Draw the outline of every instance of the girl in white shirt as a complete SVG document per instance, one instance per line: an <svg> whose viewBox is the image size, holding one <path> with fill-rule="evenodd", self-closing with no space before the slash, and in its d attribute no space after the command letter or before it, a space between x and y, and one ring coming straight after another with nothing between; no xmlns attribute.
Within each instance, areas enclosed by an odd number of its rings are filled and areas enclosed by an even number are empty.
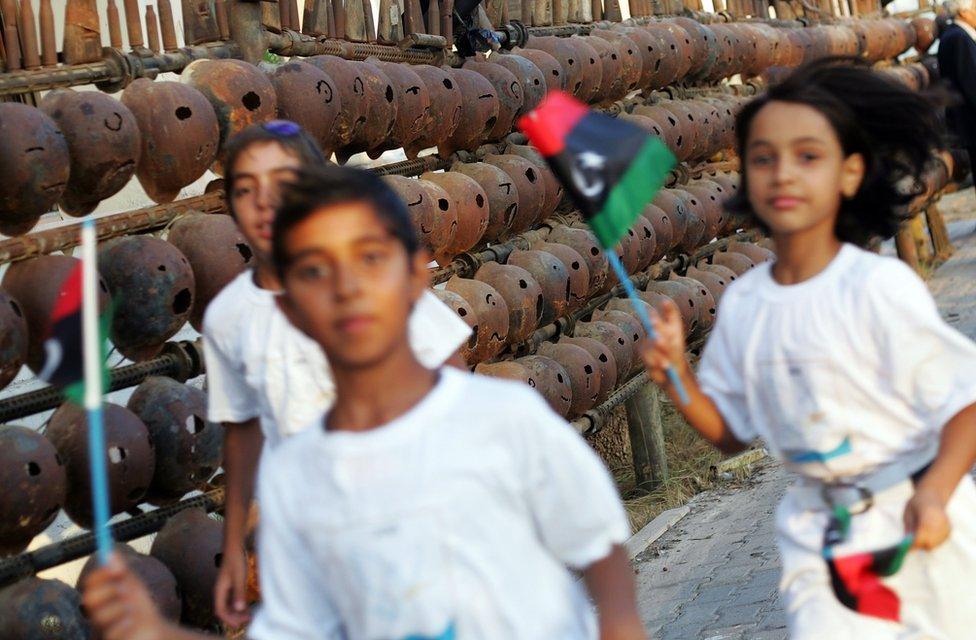
<svg viewBox="0 0 976 640"><path fill-rule="evenodd" d="M692 401L680 410L701 435L724 451L735 452L759 436L797 479L778 509L775 523L784 567L780 586L793 638L971 639L976 628L976 489L968 473L976 459L976 345L943 322L923 282L905 264L858 248L874 237L890 237L905 218L908 202L922 191L917 181L940 145L933 110L923 98L853 62L832 60L809 65L746 106L738 117L737 132L744 187L727 207L751 214L775 241L777 260L748 272L728 289L695 378L687 363L680 314L671 306L657 322L659 340L645 346L644 357L654 379L674 397L663 371L669 362L677 367Z"/></svg>

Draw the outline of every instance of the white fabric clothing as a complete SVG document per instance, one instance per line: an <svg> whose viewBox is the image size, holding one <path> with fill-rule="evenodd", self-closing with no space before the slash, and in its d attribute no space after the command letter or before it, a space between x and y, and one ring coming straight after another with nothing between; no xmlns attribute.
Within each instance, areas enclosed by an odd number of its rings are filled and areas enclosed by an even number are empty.
<svg viewBox="0 0 976 640"><path fill-rule="evenodd" d="M614 544L622 543L631 531L610 474L584 440L532 390L518 383L484 377L444 367L433 390L412 409L394 421L367 432L326 431L323 418L270 452L260 477L258 494L262 510L258 547L263 602L248 633L255 640L338 638L353 640L397 640L426 638L555 640L596 637L596 621L584 589L566 567L583 568L607 556Z"/></svg>
<svg viewBox="0 0 976 640"><path fill-rule="evenodd" d="M770 264L759 265L727 288L697 374L703 390L716 404L736 438L747 443L759 436L788 469L816 482L863 477L885 464L905 463L936 444L946 422L976 400L976 344L944 323L924 283L906 264L846 244L823 272L801 283L784 287L773 280ZM967 478L957 492L950 509L954 530L951 540L931 554L911 550L904 568L892 579L905 594L902 626L850 612L834 597L821 551L828 514L825 508L806 508L795 486L778 507L777 529L784 570L781 590L788 610L793 638L930 638L955 640L961 627L976 629L976 593L965 580L976 574L976 492ZM850 543L865 551L880 550L903 538L903 509L913 490L910 481L884 495L867 513L853 517Z"/></svg>
<svg viewBox="0 0 976 640"><path fill-rule="evenodd" d="M334 402L335 388L327 359L319 346L291 324L275 302L276 293L256 286L251 269L239 275L221 291L208 307L204 320L204 347L207 370L208 419L214 422L241 422L258 417L268 446L273 446L306 426ZM419 299L409 320L409 340L419 361L428 368L437 368L470 337L471 328L428 290Z"/></svg>
<svg viewBox="0 0 976 640"><path fill-rule="evenodd" d="M976 591L973 587L976 568L976 488L971 477L966 476L960 484L947 507L952 529L949 540L933 551L910 550L899 572L882 582L897 593L901 602L901 624L856 613L842 605L832 591L828 569L821 555L823 536L828 517L826 510L803 510L797 503L807 503L799 493L810 489L793 486L787 493L776 512L777 541L782 558L781 592L789 623L791 640L969 640L976 636ZM898 543L903 535L903 516L906 503L913 496L913 484L907 481L877 496L871 509L853 517L849 546L837 548L837 555L882 549Z"/></svg>

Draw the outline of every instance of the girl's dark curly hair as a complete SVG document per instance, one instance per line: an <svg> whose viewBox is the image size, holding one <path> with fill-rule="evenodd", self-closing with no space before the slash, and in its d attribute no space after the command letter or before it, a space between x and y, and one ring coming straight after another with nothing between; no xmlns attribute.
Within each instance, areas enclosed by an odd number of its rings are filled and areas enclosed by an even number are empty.
<svg viewBox="0 0 976 640"><path fill-rule="evenodd" d="M741 159L742 188L725 204L730 213L750 215L764 228L750 205L747 187L745 149L752 121L762 108L772 102L785 102L809 106L821 113L831 123L846 157L857 152L864 157L865 174L856 196L842 201L835 229L837 239L863 246L876 237L887 238L892 236L906 216L908 203L925 189L920 177L935 159L934 152L943 146L934 103L927 98L874 71L864 62L854 58L835 57L813 62L798 69L789 77L746 105L736 117L737 148Z"/></svg>

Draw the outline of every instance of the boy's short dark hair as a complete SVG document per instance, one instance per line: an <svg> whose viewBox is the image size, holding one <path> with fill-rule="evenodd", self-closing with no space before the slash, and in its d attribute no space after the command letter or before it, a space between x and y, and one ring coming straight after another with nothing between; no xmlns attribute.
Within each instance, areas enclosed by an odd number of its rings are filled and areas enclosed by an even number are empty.
<svg viewBox="0 0 976 640"><path fill-rule="evenodd" d="M296 181L284 187L282 200L275 217L272 236L272 257L274 268L282 276L290 261L285 249L284 240L286 234L318 209L339 204L356 202L370 205L389 231L404 247L409 255L414 255L421 247L406 206L394 191L381 179L372 173L361 169L329 165L308 167L300 170Z"/></svg>

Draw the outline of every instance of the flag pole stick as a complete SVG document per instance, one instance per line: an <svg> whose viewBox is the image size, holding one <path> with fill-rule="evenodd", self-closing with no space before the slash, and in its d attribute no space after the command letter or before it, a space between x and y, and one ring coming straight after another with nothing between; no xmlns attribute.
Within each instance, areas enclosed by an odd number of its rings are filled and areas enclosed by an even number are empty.
<svg viewBox="0 0 976 640"><path fill-rule="evenodd" d="M99 565L107 564L111 551L111 538L108 526L109 506L105 437L102 407L102 346L99 328L96 241L95 225L93 219L86 219L82 226L81 237L82 259L82 318L84 373L85 386L84 403L88 419L88 448L94 521L94 530Z"/></svg>
<svg viewBox="0 0 976 640"><path fill-rule="evenodd" d="M656 340L657 336L645 308L638 304L638 297L634 285L615 251L608 248L605 252L611 265L624 288L627 295L650 340ZM682 405L690 404L690 399L673 365L669 364L666 370L666 374L677 394Z"/></svg>

